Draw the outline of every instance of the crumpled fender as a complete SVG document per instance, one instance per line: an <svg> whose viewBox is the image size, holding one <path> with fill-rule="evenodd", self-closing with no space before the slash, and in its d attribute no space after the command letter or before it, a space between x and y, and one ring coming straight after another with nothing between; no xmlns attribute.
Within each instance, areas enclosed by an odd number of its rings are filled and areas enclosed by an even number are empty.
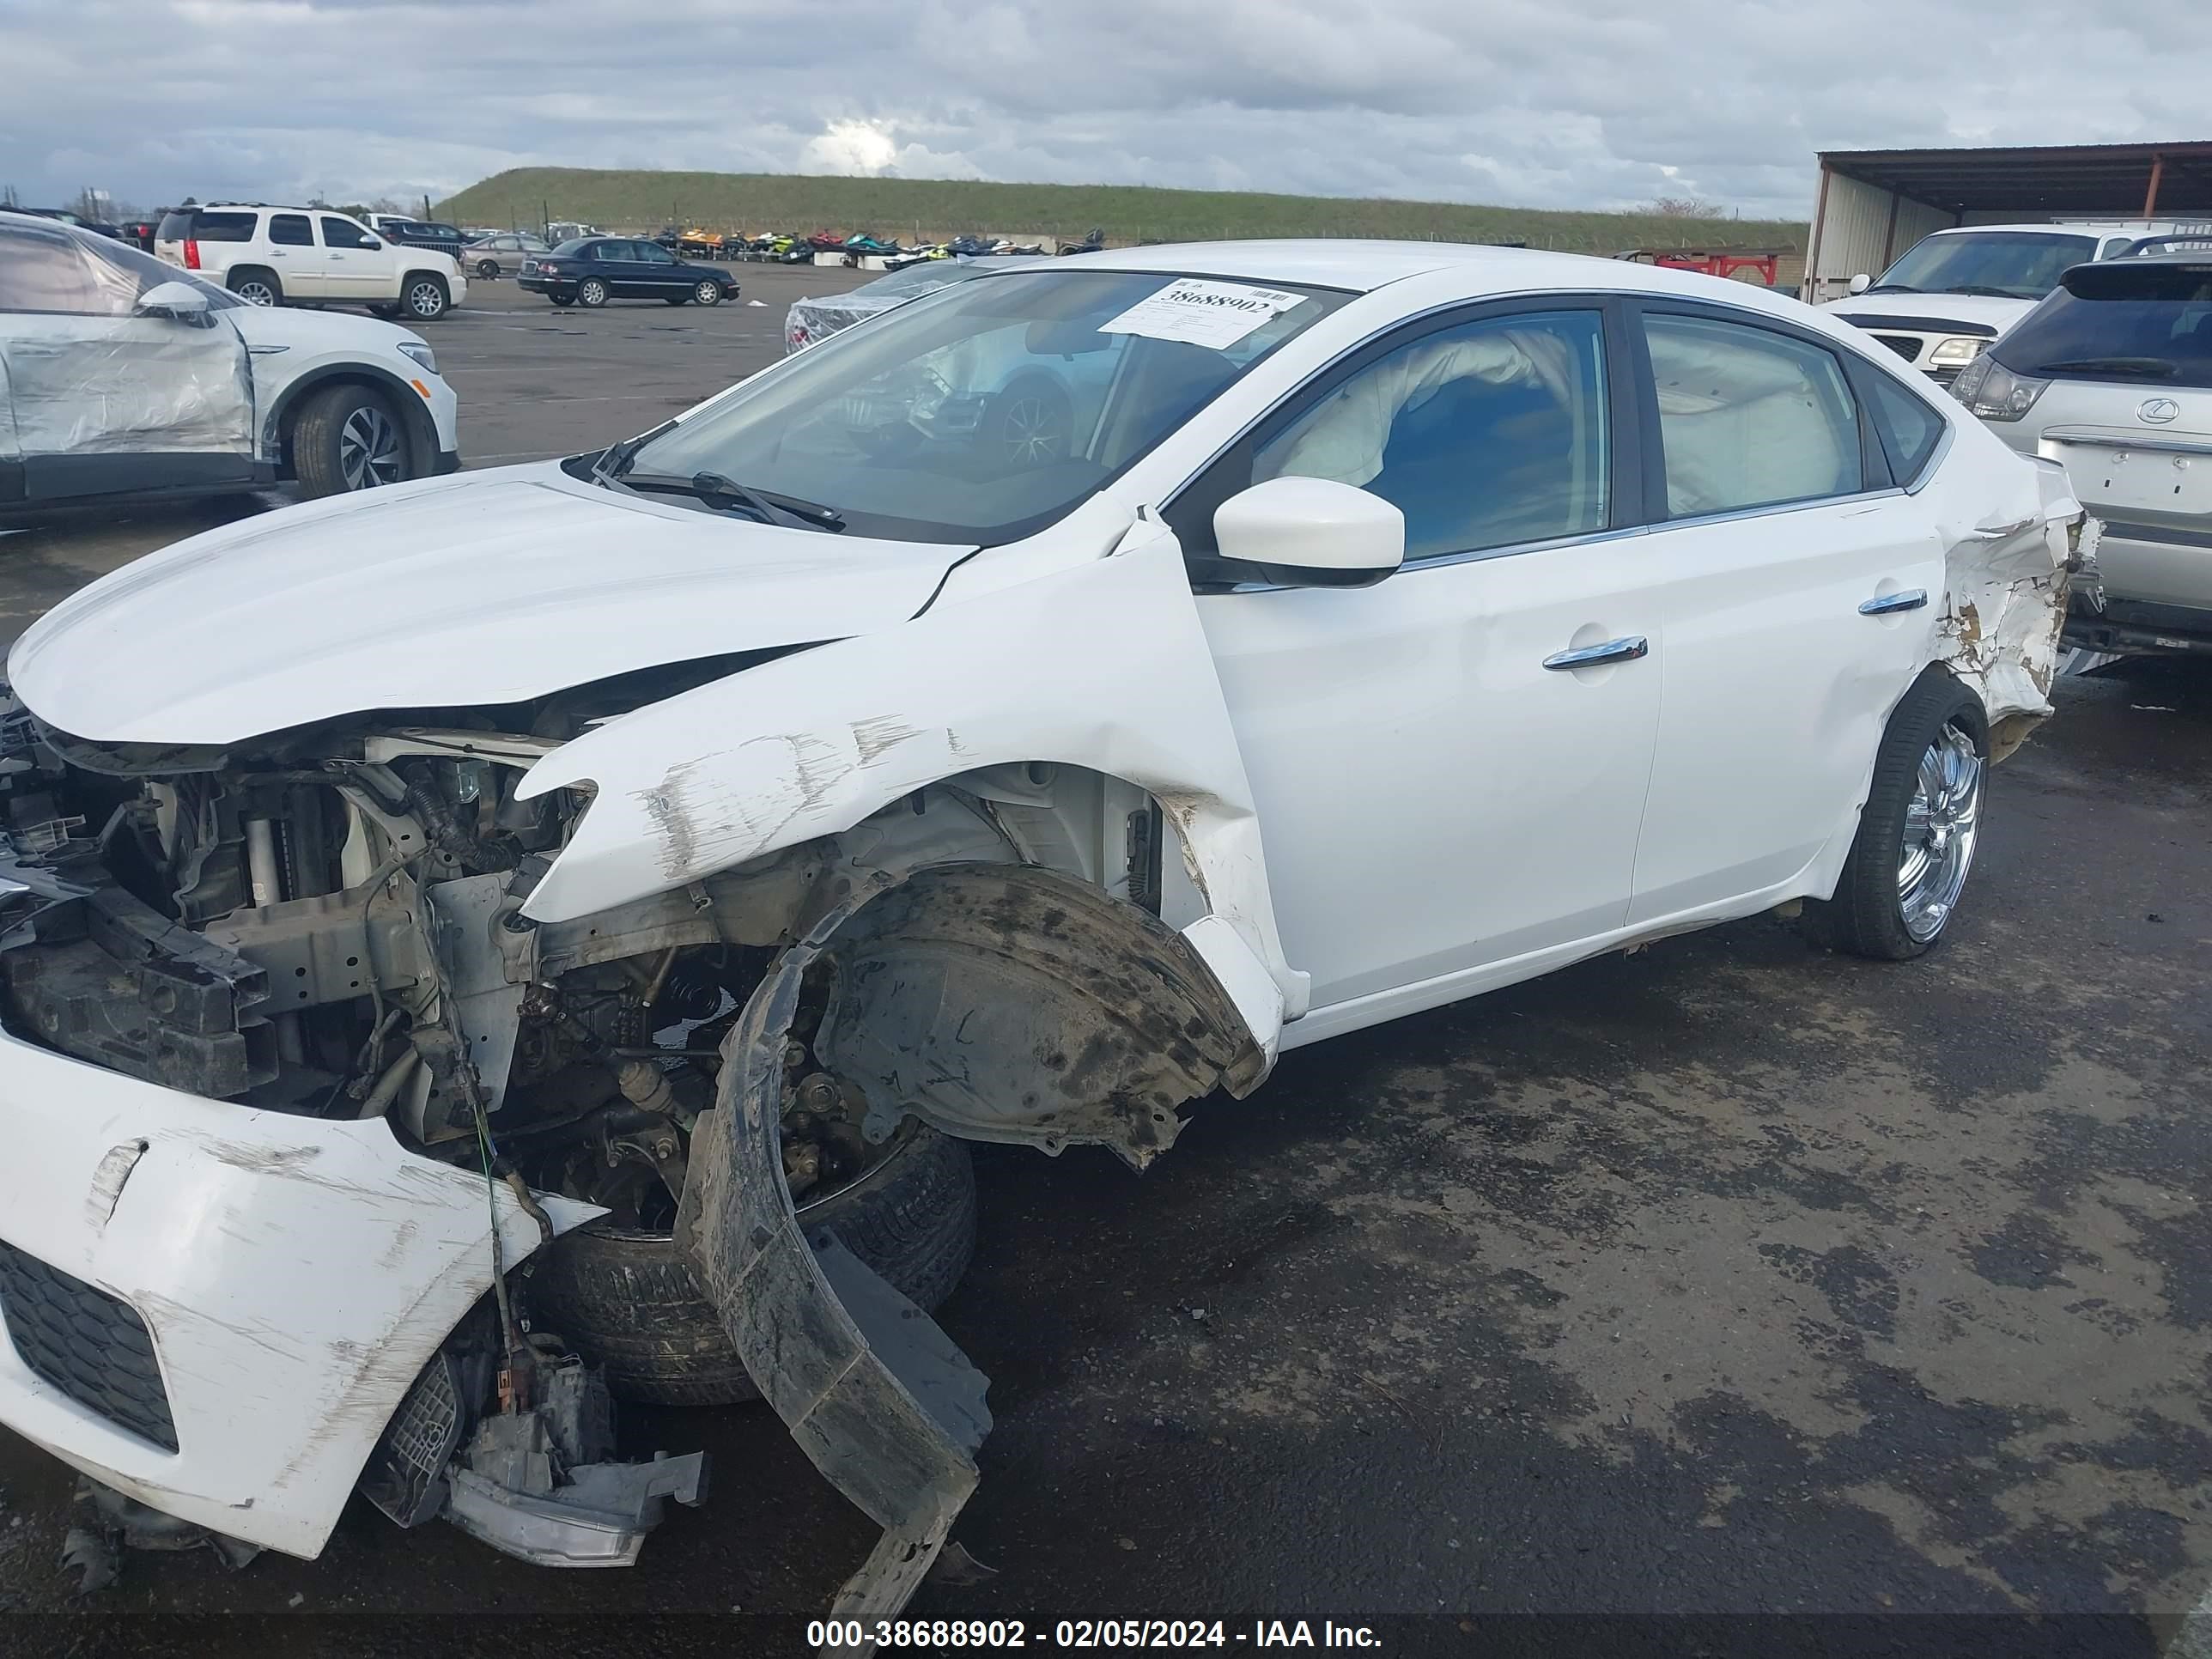
<svg viewBox="0 0 2212 1659"><path fill-rule="evenodd" d="M1253 796L1175 537L1146 512L1109 556L926 613L900 626L793 654L638 710L591 731L538 762L520 785L521 797L589 782L598 793L568 844L523 908L535 920L564 921L672 888L810 839L841 832L915 790L982 767L1035 761L1089 768L1146 788L1161 804L1209 910L1182 938L1221 981L1270 1066L1283 1021L1304 1012L1309 981L1283 958Z"/></svg>
<svg viewBox="0 0 2212 1659"><path fill-rule="evenodd" d="M1989 719L1991 756L2002 760L2053 708L2048 696L2057 669L2068 600L2068 576L2082 510L2061 466L2032 458L2033 473L2001 507L1972 524L1942 526L1946 546L1944 605L1936 620L1936 656L1978 695Z"/></svg>

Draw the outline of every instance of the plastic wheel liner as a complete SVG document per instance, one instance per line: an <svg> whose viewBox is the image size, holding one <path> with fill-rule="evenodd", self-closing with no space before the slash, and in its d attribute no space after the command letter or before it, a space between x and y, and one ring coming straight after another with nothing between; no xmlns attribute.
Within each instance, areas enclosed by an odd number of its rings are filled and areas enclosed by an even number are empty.
<svg viewBox="0 0 2212 1659"><path fill-rule="evenodd" d="M788 1036L811 972L834 980L816 1048L877 1105L896 1095L926 1120L954 1133L990 1136L991 1102L1003 1099L1009 1122L1059 1121L1069 1139L1103 1142L1139 1165L1171 1140L1181 1101L1257 1076L1265 1062L1214 977L1171 929L1070 878L1022 866L963 865L872 878L823 916L784 956L747 1005L726 1047L719 1108L699 1119L678 1229L746 1370L818 1471L884 1530L881 1541L836 1598L832 1616L867 1625L897 1614L930 1570L979 1478L975 1456L990 1427L986 1378L930 1318L848 1252L828 1229L803 1230L790 1200L781 1144Z"/></svg>

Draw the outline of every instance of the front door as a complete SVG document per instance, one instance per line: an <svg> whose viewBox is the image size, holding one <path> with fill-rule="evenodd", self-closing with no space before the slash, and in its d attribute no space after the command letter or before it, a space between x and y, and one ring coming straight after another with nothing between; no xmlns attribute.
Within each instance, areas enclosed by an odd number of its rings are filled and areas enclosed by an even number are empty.
<svg viewBox="0 0 2212 1659"><path fill-rule="evenodd" d="M318 215L317 228L323 246L326 297L339 301L398 302L398 292L397 257L387 242L343 215Z"/></svg>
<svg viewBox="0 0 2212 1659"><path fill-rule="evenodd" d="M1943 595L1943 549L1929 499L1893 487L1871 410L1865 420L1840 357L1814 337L1733 317L1646 307L1642 323L1653 368L1668 518L1650 534L1650 556L1668 574L1663 598L1668 653L1658 685L1663 711L1630 915L1636 923L1740 910L1743 900L1790 884L1840 835L1847 836L1889 712L1929 655L1927 641Z"/></svg>
<svg viewBox="0 0 2212 1659"><path fill-rule="evenodd" d="M1397 504L1407 515L1407 563L1369 589L1281 588L1209 593L1198 603L1255 791L1286 958L1312 976L1312 1010L1285 1037L1307 1040L1542 970L1547 956L1625 925L1666 660L1659 574L1636 524L1637 475L1622 452L1635 407L1620 355L1621 330L1600 304L1557 301L1429 320L1365 350L1264 422L1182 495L1166 515L1190 550L1211 547L1211 508L1242 485L1275 476L1321 476L1366 489Z"/></svg>
<svg viewBox="0 0 2212 1659"><path fill-rule="evenodd" d="M66 230L17 220L0 223L0 267L8 276L0 296L0 394L7 406L0 425L0 499L54 500L127 490L243 483L253 479L254 403L249 357L243 338L219 309L191 320L134 314L144 283L132 270L94 257Z"/></svg>
<svg viewBox="0 0 2212 1659"><path fill-rule="evenodd" d="M665 248L647 241L631 244L637 262L635 267L637 291L641 297L666 298L688 292L692 280Z"/></svg>

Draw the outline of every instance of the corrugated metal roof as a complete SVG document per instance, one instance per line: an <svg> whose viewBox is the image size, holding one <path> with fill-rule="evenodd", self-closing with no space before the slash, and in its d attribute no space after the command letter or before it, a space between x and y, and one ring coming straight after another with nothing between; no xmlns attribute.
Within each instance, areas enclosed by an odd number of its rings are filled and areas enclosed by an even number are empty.
<svg viewBox="0 0 2212 1659"><path fill-rule="evenodd" d="M2212 213L2212 140L2094 145L1841 151L1822 153L1819 161L1828 170L1952 211L1978 210L2029 213L2142 213L2154 166L2161 164L2157 215Z"/></svg>

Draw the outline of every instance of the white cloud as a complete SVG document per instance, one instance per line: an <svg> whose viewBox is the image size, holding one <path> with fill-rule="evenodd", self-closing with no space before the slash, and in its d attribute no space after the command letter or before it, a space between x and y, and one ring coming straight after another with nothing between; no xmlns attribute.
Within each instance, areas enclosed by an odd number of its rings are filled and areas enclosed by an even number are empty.
<svg viewBox="0 0 2212 1659"><path fill-rule="evenodd" d="M2204 136L2200 66L2212 56L2212 7L2184 0L1868 0L1844 13L1780 0L1381 0L1362 8L1328 0L1127 0L1079 8L1051 0L659 0L611 23L604 0L2 0L7 63L0 177L28 200L64 202L89 184L146 207L192 195L441 195L507 166L549 163L1174 185L1592 208L1689 192L1753 214L1802 216L1810 210L1815 149L1982 141L2024 143Z"/></svg>

